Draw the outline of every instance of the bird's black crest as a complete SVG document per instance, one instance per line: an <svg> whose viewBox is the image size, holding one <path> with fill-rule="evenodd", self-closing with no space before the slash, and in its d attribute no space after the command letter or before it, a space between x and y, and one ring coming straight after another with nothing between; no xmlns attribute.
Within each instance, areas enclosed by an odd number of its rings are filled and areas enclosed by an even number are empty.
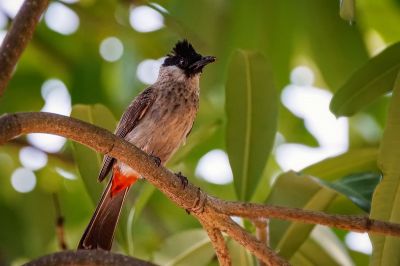
<svg viewBox="0 0 400 266"><path fill-rule="evenodd" d="M184 40L177 42L174 48L173 49L173 55L174 55L186 58L193 57L193 56L197 57L198 55L191 44L185 39Z"/></svg>
<svg viewBox="0 0 400 266"><path fill-rule="evenodd" d="M168 66L175 65L181 68L186 70L190 65L199 60L203 57L202 56L196 52L192 45L185 39L181 41L178 41L172 50L173 51L169 54L168 54L163 64L163 66Z"/></svg>

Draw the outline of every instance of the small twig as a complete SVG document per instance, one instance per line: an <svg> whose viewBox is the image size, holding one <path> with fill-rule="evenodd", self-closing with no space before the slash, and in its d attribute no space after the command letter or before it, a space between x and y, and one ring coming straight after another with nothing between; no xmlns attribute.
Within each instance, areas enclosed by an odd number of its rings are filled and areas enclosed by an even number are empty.
<svg viewBox="0 0 400 266"><path fill-rule="evenodd" d="M40 17L48 5L48 0L25 0L21 8L15 18L10 29L4 39L0 49L0 97L1 97L10 79L19 58L25 49L32 36Z"/></svg>
<svg viewBox="0 0 400 266"><path fill-rule="evenodd" d="M400 237L400 224L397 224L370 219L366 216L346 215L334 215L316 211L279 206L264 205L258 204L238 202L232 202L220 200L214 198L207 201L214 201L212 204L219 212L227 215L252 218L266 217L305 223L310 224L318 224L345 230L359 232L368 232L385 235Z"/></svg>
<svg viewBox="0 0 400 266"><path fill-rule="evenodd" d="M53 195L53 200L55 208L56 220L56 233L60 249L62 250L66 250L69 248L68 247L65 240L65 236L64 223L65 221L63 216L62 215L60 206L57 194L55 192Z"/></svg>
<svg viewBox="0 0 400 266"><path fill-rule="evenodd" d="M282 258L275 252L263 243L259 241L253 236L249 234L241 227L233 221L229 217L224 219L224 220L221 224L222 226L221 230L225 232L240 244L246 248L252 253L260 260L269 266L284 266L291 265L287 261Z"/></svg>
<svg viewBox="0 0 400 266"><path fill-rule="evenodd" d="M269 248L269 232L268 228L269 224L269 220L264 218L260 218L258 219L254 219L253 222L256 228L256 237L260 242L265 243ZM266 266L266 264L264 262L260 261L259 262L259 266Z"/></svg>
<svg viewBox="0 0 400 266"><path fill-rule="evenodd" d="M220 230L211 227L206 225L202 225L207 232L213 246L215 250L219 263L220 266L228 266L232 265L231 259L229 253L225 240Z"/></svg>

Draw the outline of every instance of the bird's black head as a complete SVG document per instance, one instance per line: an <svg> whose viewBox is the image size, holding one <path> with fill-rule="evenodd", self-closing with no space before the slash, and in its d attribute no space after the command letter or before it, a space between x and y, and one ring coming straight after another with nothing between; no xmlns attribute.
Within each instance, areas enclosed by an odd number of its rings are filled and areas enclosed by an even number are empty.
<svg viewBox="0 0 400 266"><path fill-rule="evenodd" d="M196 74L202 72L203 67L208 64L215 61L216 58L212 56L203 56L199 54L195 51L193 47L187 40L183 40L176 43L176 44L171 53L167 55L166 59L164 61L163 66L176 66L183 70L187 76L191 76Z"/></svg>

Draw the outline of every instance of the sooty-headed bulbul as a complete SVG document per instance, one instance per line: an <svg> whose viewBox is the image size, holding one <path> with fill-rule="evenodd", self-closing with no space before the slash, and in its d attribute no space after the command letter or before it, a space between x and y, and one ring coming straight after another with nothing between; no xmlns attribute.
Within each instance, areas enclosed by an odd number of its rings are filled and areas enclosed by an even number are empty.
<svg viewBox="0 0 400 266"><path fill-rule="evenodd" d="M199 80L204 66L216 60L214 56L201 56L186 39L177 43L170 54L168 54L160 68L157 81L138 95L131 103L122 116L114 134L125 139L156 159L163 166L184 141L191 130L199 106ZM124 200L130 188L142 175L127 165L109 156L105 156L98 178L101 182L112 170L112 176L80 241L78 249L99 249L110 250L112 245L115 230Z"/></svg>

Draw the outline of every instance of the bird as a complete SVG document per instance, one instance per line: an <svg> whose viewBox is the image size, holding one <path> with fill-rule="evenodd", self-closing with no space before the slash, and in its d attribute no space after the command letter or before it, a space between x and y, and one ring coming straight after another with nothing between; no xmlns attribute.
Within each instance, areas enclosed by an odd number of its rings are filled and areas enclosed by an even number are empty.
<svg viewBox="0 0 400 266"><path fill-rule="evenodd" d="M192 128L199 106L199 97L200 89L199 85L200 77L204 67L217 59L213 56L203 56L196 51L188 40L184 39L177 42L170 53L166 56L160 68L157 80L151 85L134 98L123 114L113 134L130 142L153 158L157 165L164 165L179 147L184 143ZM115 231L124 201L130 188L138 179L142 178L141 174L126 164L105 154L98 178L102 182L111 171L112 175L103 193L92 217L82 236L78 245L78 249L96 249L111 250ZM179 173L178 175L184 184L187 179Z"/></svg>

